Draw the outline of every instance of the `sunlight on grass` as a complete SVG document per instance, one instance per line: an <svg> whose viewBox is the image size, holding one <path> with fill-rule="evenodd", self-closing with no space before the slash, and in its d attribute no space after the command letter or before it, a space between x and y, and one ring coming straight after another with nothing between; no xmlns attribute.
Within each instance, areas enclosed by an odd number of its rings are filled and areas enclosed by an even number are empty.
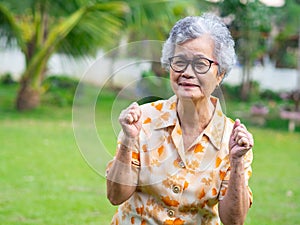
<svg viewBox="0 0 300 225"><path fill-rule="evenodd" d="M71 106L61 108L53 106L45 106L31 112L19 113L8 107L10 103L6 102L6 108L1 107L0 124L0 140L1 144L0 159L0 223L5 225L26 224L54 225L61 224L109 224L116 207L111 206L106 197L105 179L97 174L85 161L79 150L73 132L71 111ZM280 224L295 225L300 224L299 212L300 208L300 181L298 177L300 166L298 161L300 141L299 132L292 133L282 130L274 130L255 127L249 127L255 138L253 173L250 183L254 196L254 202L247 219L246 225L276 225ZM107 148L113 155L115 150L116 133L111 124L112 118L111 109L114 95L101 100L95 109L97 130ZM130 102L125 100L119 105L118 112Z"/></svg>
<svg viewBox="0 0 300 225"><path fill-rule="evenodd" d="M300 170L300 165L298 160L299 156L300 137L298 133L279 132L274 130L254 129L253 130L255 141L253 168L253 176L250 183L254 193L254 203L250 211L248 222L247 224L275 224L300 224L299 209L300 211L300 192L299 188L300 184L300 179L297 178Z"/></svg>
<svg viewBox="0 0 300 225"><path fill-rule="evenodd" d="M104 178L100 177L88 167L77 148L72 131L71 121L57 121L27 120L21 119L16 121L6 120L1 122L0 136L5 138L0 155L0 169L1 173L0 186L0 218L1 224L101 224L102 221L109 221L111 212L107 210L109 205L106 199L105 186Z"/></svg>

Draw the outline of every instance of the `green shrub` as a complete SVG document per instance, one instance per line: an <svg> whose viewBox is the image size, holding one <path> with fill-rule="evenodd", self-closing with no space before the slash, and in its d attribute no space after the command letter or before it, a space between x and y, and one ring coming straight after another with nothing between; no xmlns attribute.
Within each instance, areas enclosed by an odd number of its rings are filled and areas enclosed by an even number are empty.
<svg viewBox="0 0 300 225"><path fill-rule="evenodd" d="M79 81L69 77L63 75L59 76L55 75L57 76L50 76L43 82L43 86L45 90L45 93L43 97L43 102L53 104L59 106L63 106L72 105L75 92Z"/></svg>
<svg viewBox="0 0 300 225"><path fill-rule="evenodd" d="M240 92L241 88L240 85L232 85L224 83L221 86L222 91L224 96L225 96L225 99L234 100L240 100Z"/></svg>
<svg viewBox="0 0 300 225"><path fill-rule="evenodd" d="M154 100L164 99L168 98L173 95L172 89L171 88L169 79L165 77L160 77L156 76L154 72L151 70L147 71L144 71L141 76L141 80L139 82L137 86L137 90L136 91L139 97L141 97L142 98L138 101L140 105L149 102L156 101Z"/></svg>
<svg viewBox="0 0 300 225"><path fill-rule="evenodd" d="M9 85L17 83L16 82L13 78L11 74L11 73L8 72L6 73L0 77L0 83L5 85Z"/></svg>
<svg viewBox="0 0 300 225"><path fill-rule="evenodd" d="M282 102L282 98L280 97L280 93L269 89L261 90L260 85L257 81L252 81L251 83L251 87L249 97L249 102L255 102L263 100L268 101ZM221 88L223 93L225 97L225 99L232 100L241 100L241 85L222 84Z"/></svg>
<svg viewBox="0 0 300 225"><path fill-rule="evenodd" d="M280 102L282 100L279 93L269 89L267 89L260 92L260 98L266 100L270 100L268 101L272 100L278 102Z"/></svg>

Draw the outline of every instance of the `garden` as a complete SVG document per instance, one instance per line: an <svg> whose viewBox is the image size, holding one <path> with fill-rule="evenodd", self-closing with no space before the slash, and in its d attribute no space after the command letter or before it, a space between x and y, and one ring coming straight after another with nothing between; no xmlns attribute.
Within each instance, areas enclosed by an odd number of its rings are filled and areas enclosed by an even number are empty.
<svg viewBox="0 0 300 225"><path fill-rule="evenodd" d="M66 78L50 77L45 82L47 89L42 100L43 104L35 109L30 111L18 112L14 107L14 100L19 83L1 81L0 92L0 140L1 144L0 159L0 219L2 225L31 224L49 225L66 224L109 224L112 216L117 209L108 202L106 195L105 177L99 175L87 164L78 147L74 136L72 124L72 99L77 83L76 81ZM233 118L238 117L245 123L253 134L255 139L253 173L250 183L254 196L254 201L247 218L246 225L276 225L280 224L295 225L300 224L299 212L300 208L300 179L297 178L300 170L299 158L300 134L299 126L292 132L288 131L288 121L280 118L279 110L287 102L271 91L260 91L252 96L252 100L242 102L236 98L236 92L239 88L223 84L223 91L226 102L227 115ZM113 155L116 142L116 137L110 123L112 105L117 93L105 89L101 103L96 105L97 121L107 121L105 126L98 126L99 133L105 134L105 144ZM258 102L269 108L263 124L254 122L249 114L253 105ZM124 105L129 104L130 99L122 99Z"/></svg>
<svg viewBox="0 0 300 225"><path fill-rule="evenodd" d="M91 165L80 147L74 126L74 95L86 97L80 104L89 98L89 93L100 93L100 87L93 84L84 84L78 89L78 81L71 78L75 71L67 75L51 71L66 62L62 60L57 67L52 64L54 56L63 55L73 60L98 56L99 52L110 52L111 67L124 52L116 46L124 46L124 41L131 44L141 40L151 40L164 41L168 36L169 30L178 19L186 16L199 15L207 11L219 13L230 30L235 41L239 64L243 69L241 85L234 86L224 83L221 87L222 106L228 117L242 119L255 138L253 172L250 184L254 197L254 201L246 220L246 225L300 225L300 197L299 160L300 132L299 115L300 95L299 91L281 93L261 89L259 84L251 80L251 70L258 64L263 65L266 57L276 68L288 68L299 69L299 19L300 5L299 0L285 0L282 5L274 5L277 1L258 0L248 1L237 0L215 1L154 1L150 0L138 1L127 0L121 1L82 0L76 1L54 0L25 0L21 5L19 0L0 0L0 45L1 53L9 49L20 51L23 58L17 60L4 54L0 58L0 73L9 72L5 74L0 74L0 225L108 225L117 208L109 203L106 197L106 182L104 176L95 169L95 164ZM101 96L96 99L92 115L86 115L84 109L75 115L84 119L90 116L95 119L95 129L111 158L115 151L116 141L116 123L118 113L135 99L129 94L121 94L118 87L101 89ZM160 70L155 71L156 78L151 75L152 71L147 71L142 75L147 82L141 82L138 90L149 97L139 99L139 104L156 99L152 94L163 96L169 87L164 84L156 81L162 75ZM135 58L147 53L146 49L135 48L128 55ZM82 138L91 138L90 127L86 126ZM10 74L7 65L12 69L22 68L22 71ZM97 72L97 76L104 75L104 66ZM129 84L130 80L127 73L124 77ZM91 148L98 148L92 143L88 143ZM96 156L92 159L97 163L99 158ZM145 92L154 89L155 93ZM160 87L152 87L160 83Z"/></svg>

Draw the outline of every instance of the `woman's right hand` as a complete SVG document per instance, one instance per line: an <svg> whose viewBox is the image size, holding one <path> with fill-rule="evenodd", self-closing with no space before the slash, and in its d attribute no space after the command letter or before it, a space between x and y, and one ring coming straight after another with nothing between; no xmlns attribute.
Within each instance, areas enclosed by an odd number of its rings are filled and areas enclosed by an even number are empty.
<svg viewBox="0 0 300 225"><path fill-rule="evenodd" d="M138 137L139 134L142 126L141 117L141 110L139 105L137 104L139 103L134 102L127 108L122 111L119 117L119 121L122 127L122 129L125 135L125 137L131 138L135 138Z"/></svg>

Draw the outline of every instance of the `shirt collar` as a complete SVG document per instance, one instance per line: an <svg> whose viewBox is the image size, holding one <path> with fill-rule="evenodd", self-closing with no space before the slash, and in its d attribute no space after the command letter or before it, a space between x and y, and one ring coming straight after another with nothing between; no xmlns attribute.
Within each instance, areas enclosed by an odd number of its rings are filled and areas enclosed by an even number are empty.
<svg viewBox="0 0 300 225"><path fill-rule="evenodd" d="M222 109L220 103L218 99L214 97L211 97L211 99L212 103L216 106L215 109L213 116L210 122L206 128L205 129L203 133L204 134L208 137L213 145L219 150L221 147L221 146L223 135L225 128L225 124L226 118L222 111Z"/></svg>
<svg viewBox="0 0 300 225"><path fill-rule="evenodd" d="M225 125L226 118L222 111L222 109L220 103L218 99L212 96L211 99L212 102L215 106L215 110L213 114L213 116L210 122L203 132L203 135L206 135L214 146L219 150L221 146L223 134L224 133ZM178 123L179 123L177 115L176 107L177 103L177 96L173 95L170 99L166 100L162 107L161 113L158 117L154 119L154 129L160 129L165 128L170 126L174 126Z"/></svg>
<svg viewBox="0 0 300 225"><path fill-rule="evenodd" d="M161 112L159 116L153 120L154 124L154 129L158 129L165 128L170 126L174 126L178 120L176 108L177 102L177 98L175 95L173 96L167 100L166 100L162 106Z"/></svg>

